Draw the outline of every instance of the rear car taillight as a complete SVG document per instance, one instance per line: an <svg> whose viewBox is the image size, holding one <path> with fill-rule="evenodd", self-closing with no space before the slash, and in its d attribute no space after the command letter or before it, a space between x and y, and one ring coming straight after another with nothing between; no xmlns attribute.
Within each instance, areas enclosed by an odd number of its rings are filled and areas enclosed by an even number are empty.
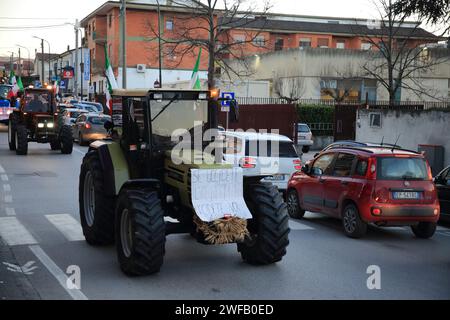
<svg viewBox="0 0 450 320"><path fill-rule="evenodd" d="M91 127L92 126L88 123L86 123L85 126L86 129L90 129Z"/></svg>
<svg viewBox="0 0 450 320"><path fill-rule="evenodd" d="M256 160L255 158L247 157L242 157L239 162L239 166L242 168L247 169L255 168L256 166Z"/></svg>
<svg viewBox="0 0 450 320"><path fill-rule="evenodd" d="M368 167L367 178L370 180L376 180L377 172L377 161L375 157L370 157L368 163Z"/></svg>
<svg viewBox="0 0 450 320"><path fill-rule="evenodd" d="M299 171L299 169L300 171L302 167L301 164L301 160L299 159L295 159L297 160L293 160L293 162L295 170Z"/></svg>

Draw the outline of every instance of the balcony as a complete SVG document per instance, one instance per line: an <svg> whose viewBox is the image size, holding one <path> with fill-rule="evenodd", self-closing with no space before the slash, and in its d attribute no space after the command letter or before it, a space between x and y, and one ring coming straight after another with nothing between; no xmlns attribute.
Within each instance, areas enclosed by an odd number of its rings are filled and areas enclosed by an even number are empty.
<svg viewBox="0 0 450 320"><path fill-rule="evenodd" d="M106 43L107 39L106 34L95 31L93 31L92 34L92 40L97 44L102 44Z"/></svg>

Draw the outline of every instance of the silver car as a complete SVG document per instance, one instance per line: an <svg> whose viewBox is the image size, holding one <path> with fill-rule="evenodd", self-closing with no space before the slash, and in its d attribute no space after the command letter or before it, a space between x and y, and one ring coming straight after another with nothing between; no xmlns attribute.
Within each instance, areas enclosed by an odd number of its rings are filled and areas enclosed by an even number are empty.
<svg viewBox="0 0 450 320"><path fill-rule="evenodd" d="M97 140L101 140L107 138L107 132L104 126L105 122L111 121L111 117L107 115L96 114L86 113L82 113L76 120L72 127L73 129L73 138L78 141L80 146L86 145L90 142Z"/></svg>

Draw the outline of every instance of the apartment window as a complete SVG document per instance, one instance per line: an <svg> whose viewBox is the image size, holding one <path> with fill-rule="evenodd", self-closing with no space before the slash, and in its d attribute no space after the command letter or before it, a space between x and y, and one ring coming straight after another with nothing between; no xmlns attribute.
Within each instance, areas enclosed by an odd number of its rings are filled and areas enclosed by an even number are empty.
<svg viewBox="0 0 450 320"><path fill-rule="evenodd" d="M88 27L88 35L92 34L91 33L91 24L89 24Z"/></svg>
<svg viewBox="0 0 450 320"><path fill-rule="evenodd" d="M372 44L368 42L363 42L361 45L361 50L371 50L372 46Z"/></svg>
<svg viewBox="0 0 450 320"><path fill-rule="evenodd" d="M245 41L245 35L244 35L236 34L238 35L234 35L233 38L235 43L244 43Z"/></svg>
<svg viewBox="0 0 450 320"><path fill-rule="evenodd" d="M275 51L279 51L283 50L284 46L284 39L282 38L278 38L275 43Z"/></svg>
<svg viewBox="0 0 450 320"><path fill-rule="evenodd" d="M171 31L174 29L174 21L171 19L168 20L167 19L165 24L166 30Z"/></svg>
<svg viewBox="0 0 450 320"><path fill-rule="evenodd" d="M110 29L112 25L112 14L109 14L108 17L108 23Z"/></svg>
<svg viewBox="0 0 450 320"><path fill-rule="evenodd" d="M253 39L253 44L256 46L263 47L265 44L265 40L264 36L258 36Z"/></svg>
<svg viewBox="0 0 450 320"><path fill-rule="evenodd" d="M337 41L336 46L337 49L345 49L345 41Z"/></svg>
<svg viewBox="0 0 450 320"><path fill-rule="evenodd" d="M329 39L327 38L319 38L318 41L318 47L321 48L328 48L329 46Z"/></svg>
<svg viewBox="0 0 450 320"><path fill-rule="evenodd" d="M299 47L302 48L312 47L311 46L311 39L309 38L301 38L299 43Z"/></svg>

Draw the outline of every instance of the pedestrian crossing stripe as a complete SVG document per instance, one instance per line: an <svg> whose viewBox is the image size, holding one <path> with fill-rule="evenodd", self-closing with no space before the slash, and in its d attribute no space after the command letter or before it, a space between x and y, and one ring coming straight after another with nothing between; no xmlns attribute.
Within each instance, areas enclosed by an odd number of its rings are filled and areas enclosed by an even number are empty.
<svg viewBox="0 0 450 320"><path fill-rule="evenodd" d="M72 216L69 214L56 214L52 215L44 215L50 223L54 225L55 228L63 234L68 241L80 241L85 240L80 223Z"/></svg>
<svg viewBox="0 0 450 320"><path fill-rule="evenodd" d="M30 232L22 225L16 217L0 217L0 237L5 241L8 246L25 245L37 244L37 242Z"/></svg>

